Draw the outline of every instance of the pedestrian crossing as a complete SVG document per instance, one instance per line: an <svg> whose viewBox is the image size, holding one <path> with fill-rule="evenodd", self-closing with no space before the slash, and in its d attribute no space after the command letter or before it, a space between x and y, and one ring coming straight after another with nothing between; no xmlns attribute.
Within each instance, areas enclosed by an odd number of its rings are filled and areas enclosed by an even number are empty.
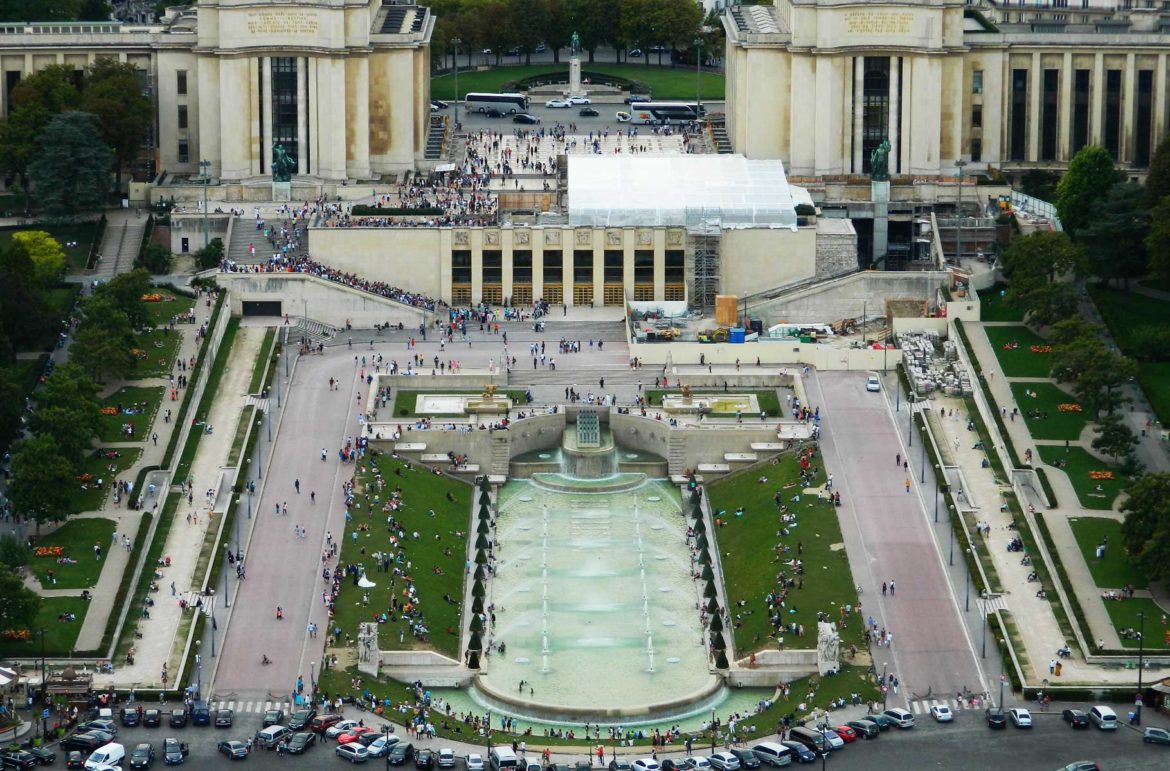
<svg viewBox="0 0 1170 771"><path fill-rule="evenodd" d="M1003 595L995 595L986 599L977 599L981 613L985 616L996 611L1008 612L1010 610Z"/></svg>
<svg viewBox="0 0 1170 771"><path fill-rule="evenodd" d="M289 701L234 701L220 701L212 703L211 709L231 709L236 715L245 714L251 714L262 715L266 712L273 709L282 710L287 714L293 709Z"/></svg>
<svg viewBox="0 0 1170 771"><path fill-rule="evenodd" d="M970 702L966 700L961 701L951 698L941 699L921 699L909 701L909 709L915 716L929 716L931 707L936 705L949 707L956 717L968 712L984 709L986 705L980 701L976 701L976 706L972 707Z"/></svg>

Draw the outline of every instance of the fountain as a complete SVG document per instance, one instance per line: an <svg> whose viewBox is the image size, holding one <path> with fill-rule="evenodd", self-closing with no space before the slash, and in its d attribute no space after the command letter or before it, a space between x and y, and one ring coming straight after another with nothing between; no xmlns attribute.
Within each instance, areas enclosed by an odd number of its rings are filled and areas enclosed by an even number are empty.
<svg viewBox="0 0 1170 771"><path fill-rule="evenodd" d="M515 714L567 720L616 720L624 717L677 714L722 691L722 681L709 669L698 616L680 492L664 479L652 479L641 473L616 473L619 454L609 430L596 421L596 413L582 412L589 417L563 433L560 473L534 473L528 480L511 480L500 490L497 529L500 563L490 589L497 616L491 639L507 643L507 656L491 656L476 680L472 697L480 703Z"/></svg>

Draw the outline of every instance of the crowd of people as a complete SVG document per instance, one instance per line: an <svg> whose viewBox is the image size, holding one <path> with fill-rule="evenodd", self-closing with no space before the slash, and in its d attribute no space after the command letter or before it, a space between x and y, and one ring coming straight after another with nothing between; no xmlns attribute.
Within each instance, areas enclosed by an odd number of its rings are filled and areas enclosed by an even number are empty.
<svg viewBox="0 0 1170 771"><path fill-rule="evenodd" d="M483 226L497 224L498 197L487 189L491 175L469 172L441 175L428 180L418 177L399 186L397 191L376 196L374 207L390 210L400 210L405 214L416 210L418 215L355 215L355 204L339 202L324 204L320 209L317 225L324 227L423 227L446 226Z"/></svg>

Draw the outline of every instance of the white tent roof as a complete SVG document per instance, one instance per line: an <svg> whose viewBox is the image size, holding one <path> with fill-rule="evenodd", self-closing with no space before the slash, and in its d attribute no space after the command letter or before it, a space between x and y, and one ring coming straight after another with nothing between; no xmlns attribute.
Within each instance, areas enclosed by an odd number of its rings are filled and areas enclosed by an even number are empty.
<svg viewBox="0 0 1170 771"><path fill-rule="evenodd" d="M569 156L568 181L569 225L574 226L687 226L718 217L723 228L796 228L795 206L782 163L777 160L749 160L741 155L713 154L685 154L672 156L600 155Z"/></svg>

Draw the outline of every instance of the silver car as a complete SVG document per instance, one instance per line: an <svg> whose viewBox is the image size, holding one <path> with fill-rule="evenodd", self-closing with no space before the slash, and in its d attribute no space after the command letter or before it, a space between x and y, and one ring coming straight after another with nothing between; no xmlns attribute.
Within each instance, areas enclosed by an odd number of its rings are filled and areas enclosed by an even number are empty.
<svg viewBox="0 0 1170 771"><path fill-rule="evenodd" d="M730 752L718 752L710 756L709 761L711 767L717 771L738 771L741 766L739 759Z"/></svg>

